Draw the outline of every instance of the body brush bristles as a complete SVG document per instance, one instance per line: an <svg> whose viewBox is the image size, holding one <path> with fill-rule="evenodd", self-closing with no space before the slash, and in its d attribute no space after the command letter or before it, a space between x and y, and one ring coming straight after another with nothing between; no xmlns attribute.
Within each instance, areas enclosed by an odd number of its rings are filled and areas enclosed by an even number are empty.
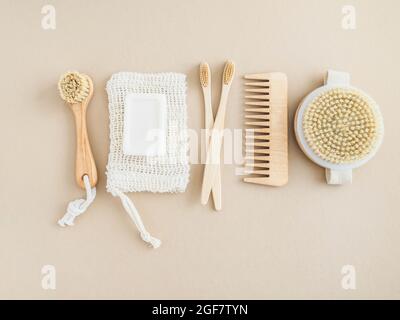
<svg viewBox="0 0 400 320"><path fill-rule="evenodd" d="M304 135L308 144L315 154L324 160L328 161L335 164L342 164L351 163L365 158L370 152L374 146L379 134L377 119L373 111L372 102L358 92L351 89L337 88L323 93L317 97L311 102L304 115L303 124Z"/></svg>

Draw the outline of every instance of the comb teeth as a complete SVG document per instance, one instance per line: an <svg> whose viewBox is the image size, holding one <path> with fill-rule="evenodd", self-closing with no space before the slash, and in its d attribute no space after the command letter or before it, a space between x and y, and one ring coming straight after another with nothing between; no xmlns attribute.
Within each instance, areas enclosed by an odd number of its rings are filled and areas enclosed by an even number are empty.
<svg viewBox="0 0 400 320"><path fill-rule="evenodd" d="M247 88L246 87L245 92L256 93L269 93L269 88Z"/></svg>
<svg viewBox="0 0 400 320"><path fill-rule="evenodd" d="M265 94L250 95L246 95L245 98L248 99L263 100L270 101L268 100L269 98L269 94L267 93Z"/></svg>
<svg viewBox="0 0 400 320"><path fill-rule="evenodd" d="M256 106L265 107L269 107L270 103L269 105L269 100L266 100L262 101L246 101L245 104L247 106Z"/></svg>
<svg viewBox="0 0 400 320"><path fill-rule="evenodd" d="M267 82L248 82L244 84L247 86L260 87L264 87L269 88L269 83Z"/></svg>
<svg viewBox="0 0 400 320"><path fill-rule="evenodd" d="M251 81L245 83L245 92L250 94L245 94L245 124L247 127L245 131L245 173L249 176L244 178L244 182L275 186L280 186L286 184L288 179L287 142L287 80L285 75L281 73L266 73L262 74L246 74L244 78Z"/></svg>

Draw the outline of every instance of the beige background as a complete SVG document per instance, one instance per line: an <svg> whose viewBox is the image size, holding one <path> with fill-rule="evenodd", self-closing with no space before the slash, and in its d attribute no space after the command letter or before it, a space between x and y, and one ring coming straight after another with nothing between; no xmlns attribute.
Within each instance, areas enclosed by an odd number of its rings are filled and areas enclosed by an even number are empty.
<svg viewBox="0 0 400 320"><path fill-rule="evenodd" d="M400 176L400 113L399 66L400 48L398 35L400 2L395 0L336 1L332 0L188 1L10 1L1 0L1 116L0 199L0 298L126 298L133 299L156 298L400 298L400 225L399 206ZM235 174L235 167L228 165L223 168L224 211L220 215L199 204L202 165L191 166L191 181L186 194L177 195L131 194L150 231L164 241L160 250L151 250L144 245L119 202L105 191L105 169L108 151L108 115L105 85L112 73L123 70L149 72L172 71L187 73L188 79L189 127L198 130L203 124L202 96L198 81L198 63L206 59L213 69L215 102L219 96L219 82L224 62L228 57L236 61L238 76L233 86L226 123L229 128L241 128L243 82L240 78L244 73L280 70L287 73L290 81L290 118L303 95L322 84L323 75L328 68L350 71L352 83L370 93L381 105L387 129L382 149L370 163L355 171L353 186L331 187L324 184L324 171L312 163L302 154L293 137L292 124L290 130L290 182L286 187L278 189L245 184ZM72 68L92 75L95 83L95 95L88 113L89 131L100 174L97 199L88 212L79 218L75 227L63 230L55 224L64 212L67 202L82 195L74 181L74 164L75 140L72 114L58 96L56 84L60 75ZM57 28L53 32L41 29L41 7L49 2L57 8ZM347 264L355 265L357 273L357 290L347 292L341 288L341 267ZM57 272L57 289L45 291L41 287L41 267L47 264L55 265ZM356 6L357 29L349 32L341 28L342 6L350 3Z"/></svg>

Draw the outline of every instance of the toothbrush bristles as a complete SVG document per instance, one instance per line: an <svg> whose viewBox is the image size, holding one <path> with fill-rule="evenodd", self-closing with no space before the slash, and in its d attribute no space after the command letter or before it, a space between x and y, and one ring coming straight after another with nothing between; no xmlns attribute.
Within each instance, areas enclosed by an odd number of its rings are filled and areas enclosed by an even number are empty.
<svg viewBox="0 0 400 320"><path fill-rule="evenodd" d="M227 61L225 65L223 76L223 83L226 85L230 84L232 82L235 72L235 65L233 61Z"/></svg>
<svg viewBox="0 0 400 320"><path fill-rule="evenodd" d="M204 62L200 64L200 73L199 71L200 77L200 82L203 88L204 87L208 87L210 83L210 72L209 65L205 62Z"/></svg>

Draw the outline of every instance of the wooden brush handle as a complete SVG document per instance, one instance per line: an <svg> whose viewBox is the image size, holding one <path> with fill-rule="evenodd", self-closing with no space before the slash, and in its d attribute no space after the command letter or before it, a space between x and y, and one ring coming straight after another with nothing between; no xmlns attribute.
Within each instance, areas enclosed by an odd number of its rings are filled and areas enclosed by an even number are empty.
<svg viewBox="0 0 400 320"><path fill-rule="evenodd" d="M86 112L88 100L81 103L83 104L73 104L71 107L75 118L76 130L77 147L76 152L76 170L75 175L77 184L82 188L85 189L83 178L84 175L88 175L91 187L94 187L97 183L97 172L96 167L90 145L87 132L86 121Z"/></svg>
<svg viewBox="0 0 400 320"><path fill-rule="evenodd" d="M207 150L207 155L205 168L203 176L202 192L201 197L201 202L204 206L208 201L208 200L213 184L220 169L220 159L224 125L226 109L226 105L230 86L223 86L222 90L220 103L215 121L214 123L213 130L210 140L209 146Z"/></svg>
<svg viewBox="0 0 400 320"><path fill-rule="evenodd" d="M212 110L210 85L206 88L203 87L203 91L205 104L205 117L206 141L206 148L209 147L211 131L213 127L214 123L213 110ZM218 211L222 210L222 194L221 179L220 164L218 170L212 188L212 193L214 201L214 208Z"/></svg>

